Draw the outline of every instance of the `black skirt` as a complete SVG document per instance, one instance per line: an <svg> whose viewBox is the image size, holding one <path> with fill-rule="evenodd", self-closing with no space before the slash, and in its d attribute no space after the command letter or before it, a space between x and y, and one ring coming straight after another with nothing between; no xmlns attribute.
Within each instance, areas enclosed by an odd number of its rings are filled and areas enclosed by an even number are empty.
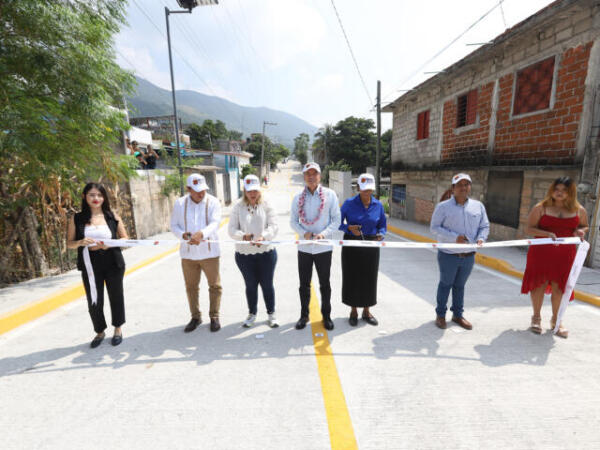
<svg viewBox="0 0 600 450"><path fill-rule="evenodd" d="M376 305L377 301L377 287L378 271L380 255L380 248L354 247L342 247L341 253L343 278L342 283L342 302L348 306L357 307L370 307ZM343 240L361 240L360 236L345 234ZM376 236L365 236L364 240L376 240Z"/></svg>

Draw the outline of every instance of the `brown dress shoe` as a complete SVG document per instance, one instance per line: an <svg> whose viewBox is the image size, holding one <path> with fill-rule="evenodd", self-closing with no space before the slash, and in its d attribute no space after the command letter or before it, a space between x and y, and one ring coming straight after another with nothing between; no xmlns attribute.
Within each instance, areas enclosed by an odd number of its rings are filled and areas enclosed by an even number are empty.
<svg viewBox="0 0 600 450"><path fill-rule="evenodd" d="M467 320L463 317L458 318L453 316L452 319L452 321L456 323L460 326L465 329L470 330L472 329L472 324Z"/></svg>
<svg viewBox="0 0 600 450"><path fill-rule="evenodd" d="M436 319L435 323L438 328L442 329L446 329L446 321L445 317L437 316Z"/></svg>
<svg viewBox="0 0 600 450"><path fill-rule="evenodd" d="M218 318L211 318L210 330L213 332L214 332L218 331L221 327L220 323Z"/></svg>

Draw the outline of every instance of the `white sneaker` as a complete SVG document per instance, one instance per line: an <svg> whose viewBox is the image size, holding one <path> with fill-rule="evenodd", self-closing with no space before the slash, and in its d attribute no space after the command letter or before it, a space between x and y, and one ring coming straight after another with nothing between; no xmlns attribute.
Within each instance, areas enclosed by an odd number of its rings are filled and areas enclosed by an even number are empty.
<svg viewBox="0 0 600 450"><path fill-rule="evenodd" d="M253 326L253 325L256 320L256 315L254 314L249 314L243 324L243 327L249 328Z"/></svg>
<svg viewBox="0 0 600 450"><path fill-rule="evenodd" d="M271 328L274 328L279 327L279 324L276 318L274 313L270 314L268 314L268 323Z"/></svg>

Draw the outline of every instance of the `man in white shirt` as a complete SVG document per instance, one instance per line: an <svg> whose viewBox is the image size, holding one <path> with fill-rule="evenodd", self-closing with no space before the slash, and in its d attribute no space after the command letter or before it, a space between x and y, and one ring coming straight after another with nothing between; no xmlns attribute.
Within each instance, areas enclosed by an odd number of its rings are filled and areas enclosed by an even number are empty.
<svg viewBox="0 0 600 450"><path fill-rule="evenodd" d="M218 230L221 219L221 209L219 200L205 192L209 189L203 176L199 174L192 174L187 179L187 188L188 194L176 200L171 219L171 232L184 241L180 248L180 253L191 318L184 331L191 332L202 322L199 306L199 287L202 271L208 280L210 305L209 315L211 323L210 328L213 332L220 330L219 313L222 290L219 272L219 266L220 248L218 242L201 242L205 240L218 241Z"/></svg>
<svg viewBox="0 0 600 450"><path fill-rule="evenodd" d="M320 166L315 162L304 164L303 173L306 186L302 192L294 197L291 208L290 223L292 229L298 233L300 239L310 240L331 239L333 232L338 230L341 222L341 215L337 196L334 191L320 185L321 175ZM296 329L304 329L309 317L310 285L314 263L319 279L321 298L321 309L324 327L328 330L332 330L334 325L331 319L331 308L330 299L331 295L330 278L330 271L333 247L330 245L314 244L299 245L298 252L298 263L300 283L301 316L296 325Z"/></svg>

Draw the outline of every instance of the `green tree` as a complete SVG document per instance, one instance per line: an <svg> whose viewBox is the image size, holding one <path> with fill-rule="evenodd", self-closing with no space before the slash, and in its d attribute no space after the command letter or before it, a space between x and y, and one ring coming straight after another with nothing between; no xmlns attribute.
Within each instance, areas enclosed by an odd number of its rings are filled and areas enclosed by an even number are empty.
<svg viewBox="0 0 600 450"><path fill-rule="evenodd" d="M288 157L290 153L288 148L281 144L276 144L271 141L268 136L264 136L264 162L270 162L272 167L273 167L281 160ZM254 133L247 140L244 150L254 155L251 159L251 163L255 165L260 165L260 160L262 145L262 134L258 133Z"/></svg>
<svg viewBox="0 0 600 450"><path fill-rule="evenodd" d="M271 163L272 168L281 161L286 158L290 156L290 150L282 144L273 144L269 150L269 155L268 159Z"/></svg>
<svg viewBox="0 0 600 450"><path fill-rule="evenodd" d="M229 130L228 133L228 138L231 140L233 140L237 141L241 140L243 136L243 132L235 130Z"/></svg>
<svg viewBox="0 0 600 450"><path fill-rule="evenodd" d="M308 133L302 133L294 138L294 154L303 166L307 162L309 145L309 141L310 139Z"/></svg>
<svg viewBox="0 0 600 450"><path fill-rule="evenodd" d="M381 162L380 160L381 168L381 172L382 176L391 176L391 160L392 134L392 129L390 129L381 134Z"/></svg>
<svg viewBox="0 0 600 450"><path fill-rule="evenodd" d="M329 161L329 154L327 150L328 145L331 141L331 139L334 133L333 125L329 124L326 124L321 128L314 134L314 138L312 146L313 154L316 160L320 160ZM320 158L317 157L319 154Z"/></svg>
<svg viewBox="0 0 600 450"><path fill-rule="evenodd" d="M360 173L365 171L367 166L375 165L376 141L376 135L371 131L375 126L372 119L357 118L351 116L338 122L333 129L333 134L328 145L329 158L332 163L343 160L350 165L353 173Z"/></svg>
<svg viewBox="0 0 600 450"><path fill-rule="evenodd" d="M0 279L4 278L11 247L18 241L20 248L20 263L30 274L39 275L47 272L49 254L57 249L62 256L60 240L47 232L52 227L64 230L67 208L79 200L80 185L87 180L103 180L116 181L128 175L127 161L116 156L112 147L127 126L121 108L123 94L130 92L134 78L115 63L112 37L124 21L125 0L97 0L93 2L78 0L45 2L41 1L4 0L0 4L0 166L0 210L3 221L1 229L3 253L0 258Z"/></svg>
<svg viewBox="0 0 600 450"><path fill-rule="evenodd" d="M244 178L248 175L251 174L257 175L257 171L253 166L249 164L246 164L242 166L242 171L241 175L243 179Z"/></svg>
<svg viewBox="0 0 600 450"><path fill-rule="evenodd" d="M206 119L201 126L195 123L193 123L186 127L185 133L189 135L192 148L207 150L217 150L216 141L218 139L226 139L237 140L241 139L243 133L233 130L228 130L224 122L220 120L214 121L210 119Z"/></svg>

